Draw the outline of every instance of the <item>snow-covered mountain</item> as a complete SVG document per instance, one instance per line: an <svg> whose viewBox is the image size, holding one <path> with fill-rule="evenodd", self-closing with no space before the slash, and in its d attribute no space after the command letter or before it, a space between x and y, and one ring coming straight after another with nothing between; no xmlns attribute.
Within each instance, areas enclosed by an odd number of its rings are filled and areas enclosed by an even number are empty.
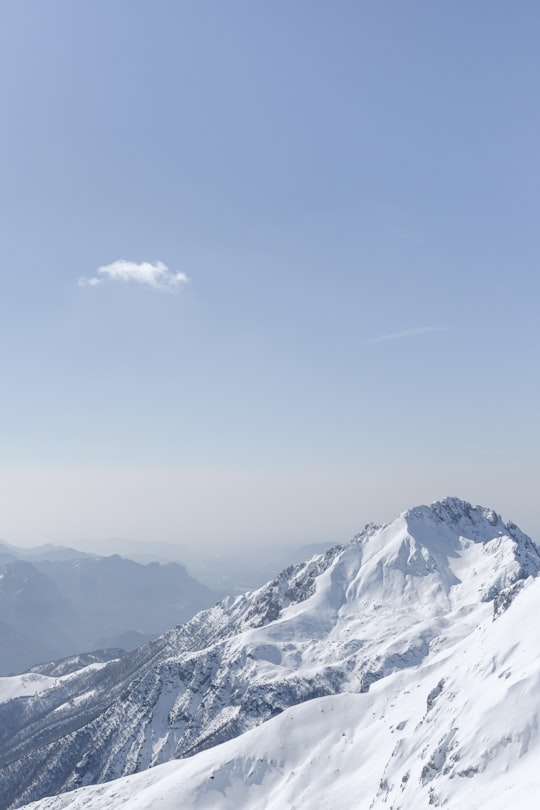
<svg viewBox="0 0 540 810"><path fill-rule="evenodd" d="M496 513L452 498L442 502L409 510L388 526L367 528L350 543L285 571L260 590L223 602L120 660L94 663L50 680L0 679L0 793L3 809L77 787L121 777L120 781L37 802L38 810L128 808L164 807L221 808L419 808L447 803L452 807L526 807L531 785L540 786L535 774L540 714L540 648L533 619L540 606L540 551L513 523L504 523Z"/></svg>

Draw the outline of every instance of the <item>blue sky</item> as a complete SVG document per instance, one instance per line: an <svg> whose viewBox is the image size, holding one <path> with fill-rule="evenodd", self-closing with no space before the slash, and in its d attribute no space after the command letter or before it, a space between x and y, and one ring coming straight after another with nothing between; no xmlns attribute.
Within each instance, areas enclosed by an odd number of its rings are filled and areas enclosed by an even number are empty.
<svg viewBox="0 0 540 810"><path fill-rule="evenodd" d="M251 2L20 1L3 2L0 42L2 112L0 358L0 481L4 493L0 535L13 542L76 541L115 535L195 544L204 549L346 539L368 520L389 520L407 506L452 494L492 506L540 536L536 491L539 471L538 280L540 11L536 2Z"/></svg>

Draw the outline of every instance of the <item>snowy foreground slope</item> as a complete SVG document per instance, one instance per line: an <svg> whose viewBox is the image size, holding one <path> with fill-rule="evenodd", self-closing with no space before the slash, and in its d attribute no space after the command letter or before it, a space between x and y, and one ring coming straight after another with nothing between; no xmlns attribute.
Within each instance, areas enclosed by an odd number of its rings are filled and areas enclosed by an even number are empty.
<svg viewBox="0 0 540 810"><path fill-rule="evenodd" d="M414 508L384 528L369 527L351 544L284 573L259 591L220 604L130 657L59 678L56 686L0 703L0 734L7 739L1 750L0 795L8 797L2 807L16 807L33 798L121 775L125 778L33 803L40 810L122 808L251 808L420 808L434 806L478 808L536 807L540 793L538 722L540 718L540 635L535 624L540 608L540 555L536 545L512 524L505 525L495 513L451 498L431 506ZM160 764L175 757L193 754L186 759Z"/></svg>

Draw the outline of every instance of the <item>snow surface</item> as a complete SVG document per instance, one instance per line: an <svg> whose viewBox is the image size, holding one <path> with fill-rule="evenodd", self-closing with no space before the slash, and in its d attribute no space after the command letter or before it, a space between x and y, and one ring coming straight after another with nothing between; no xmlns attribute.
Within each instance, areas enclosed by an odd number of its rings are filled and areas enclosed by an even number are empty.
<svg viewBox="0 0 540 810"><path fill-rule="evenodd" d="M92 672L97 672L107 665L106 663L96 662L69 673L60 677L54 677L34 672L14 676L0 677L0 703L6 702L13 699L23 697L34 697L49 690L68 686L71 682L79 680L83 675L87 675Z"/></svg>
<svg viewBox="0 0 540 810"><path fill-rule="evenodd" d="M368 527L353 543L298 571L292 571L252 594L227 601L169 637L168 655L125 693L130 712L108 709L96 731L95 745L112 722L120 741L107 761L126 772L138 763L148 770L27 805L35 810L189 809L196 810L369 810L380 807L401 810L437 807L499 810L537 808L540 791L539 757L540 693L540 638L535 621L540 611L540 554L536 545L512 524L504 524L496 513L451 498L440 503L409 510L387 527ZM190 651L173 650L183 633L203 640ZM186 737L197 753L186 759L158 764L184 751ZM122 742L123 726L137 713L145 718L142 725L127 728L130 738ZM225 728L230 739L203 751L203 741L217 739ZM153 689L150 709L145 701L147 679Z"/></svg>
<svg viewBox="0 0 540 810"><path fill-rule="evenodd" d="M538 773L540 706L540 640L535 622L530 620L540 608L540 581L529 582L510 609L495 622L488 619L454 647L451 656L441 650L417 669L403 669L373 685L367 694L343 694L315 699L289 709L246 734L186 760L169 763L120 780L28 805L36 810L111 810L124 807L134 810L177 810L182 807L204 810L232 810L237 807L258 810L355 808L390 807L415 810L430 806L498 810L538 808L540 777Z"/></svg>
<svg viewBox="0 0 540 810"><path fill-rule="evenodd" d="M0 703L19 697L35 695L54 686L56 679L51 677L34 673L28 673L14 676L0 677Z"/></svg>

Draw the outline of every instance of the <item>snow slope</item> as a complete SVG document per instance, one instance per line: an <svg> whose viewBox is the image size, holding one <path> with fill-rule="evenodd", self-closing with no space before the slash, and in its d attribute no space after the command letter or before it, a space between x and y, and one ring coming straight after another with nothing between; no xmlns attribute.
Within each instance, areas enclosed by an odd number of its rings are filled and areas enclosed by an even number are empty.
<svg viewBox="0 0 540 810"><path fill-rule="evenodd" d="M19 697L30 696L50 688L54 685L56 679L36 673L28 673L21 675L4 677L0 677L0 703Z"/></svg>
<svg viewBox="0 0 540 810"><path fill-rule="evenodd" d="M374 684L367 693L348 693L315 699L290 709L240 737L185 760L169 763L136 775L29 805L34 810L111 810L124 807L134 810L175 810L179 807L214 810L282 810L288 808L319 810L388 807L416 810L433 806L456 808L505 810L509 807L537 808L540 789L540 776L538 772L540 707L540 641L535 623L530 620L540 608L540 581L527 584L510 609L493 622L490 617L450 649L441 649L417 668L400 670ZM520 639L516 640L516 627L520 628Z"/></svg>
<svg viewBox="0 0 540 810"><path fill-rule="evenodd" d="M50 690L0 717L7 725L10 743L1 750L0 792L8 797L2 807L15 807L32 798L119 776L126 778L37 803L39 810L65 808L204 808L417 808L446 803L451 807L507 807L509 801L532 807L536 780L537 724L540 708L540 647L531 618L540 606L540 554L536 545L513 524L504 524L496 513L452 498L431 506L412 509L384 528L370 526L350 544L285 572L259 591L223 603L137 652L138 658L106 665L91 680L84 678L84 708L75 713ZM107 703L100 682L104 678L111 700ZM174 757L191 755L188 759L161 765Z"/></svg>

